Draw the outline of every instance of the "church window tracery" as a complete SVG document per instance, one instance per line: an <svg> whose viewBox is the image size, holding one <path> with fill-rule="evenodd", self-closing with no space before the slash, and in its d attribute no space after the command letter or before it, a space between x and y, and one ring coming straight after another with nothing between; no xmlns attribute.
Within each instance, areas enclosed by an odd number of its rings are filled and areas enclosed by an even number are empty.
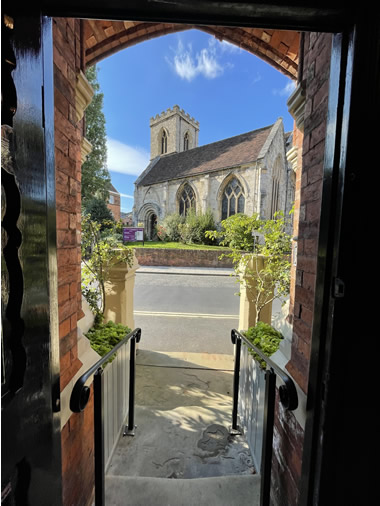
<svg viewBox="0 0 380 506"><path fill-rule="evenodd" d="M233 177L226 186L222 195L222 220L223 220L237 213L244 213L245 205L245 198L242 186L236 177Z"/></svg>
<svg viewBox="0 0 380 506"><path fill-rule="evenodd" d="M189 184L186 183L183 187L179 197L179 211L180 215L186 216L190 209L196 210L196 200L194 191Z"/></svg>
<svg viewBox="0 0 380 506"><path fill-rule="evenodd" d="M273 219L275 214L279 209L279 205L280 183L281 175L280 170L281 168L279 163L278 160L274 167L273 171L272 184L272 189L271 204L270 215L271 219Z"/></svg>

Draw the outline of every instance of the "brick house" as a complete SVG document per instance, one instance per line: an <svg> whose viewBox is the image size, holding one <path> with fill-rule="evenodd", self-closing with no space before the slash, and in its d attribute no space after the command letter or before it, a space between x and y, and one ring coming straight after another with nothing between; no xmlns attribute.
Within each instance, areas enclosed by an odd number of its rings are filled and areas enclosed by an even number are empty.
<svg viewBox="0 0 380 506"><path fill-rule="evenodd" d="M107 206L111 211L115 221L120 221L121 217L121 199L120 194L112 184L110 184L109 195Z"/></svg>
<svg viewBox="0 0 380 506"><path fill-rule="evenodd" d="M378 89L380 61L378 20L370 8L357 11L332 0L323 9L305 2L284 8L274 3L239 2L239 6L207 3L191 9L185 2L169 12L164 4L141 1L138 6L117 2L101 7L79 0L73 5L62 2L33 2L26 16L17 1L3 4L2 154L3 224L4 231L2 281L3 362L2 393L2 496L6 504L91 505L94 480L92 390L87 408L81 413L71 413L67 403L73 379L84 364L76 322L82 318L80 286L80 203L81 165L87 144L83 137L82 99L91 98L82 75L85 67L133 43L198 24L206 31L243 47L298 81L290 106L295 118L292 149L288 159L296 168L295 236L290 315L293 331L286 367L296 381L301 398L301 413L286 413L277 404L272 479L272 501L273 505L345 504L370 504L376 492L368 457L375 431L376 369L362 352L362 340L372 351L375 337L371 303L372 271L366 274L360 264L363 242L357 239L357 230L364 239L374 236L373 203L377 201L370 171L377 156L376 122L380 112ZM366 248L365 266L375 265L373 249ZM132 19L137 21L107 21Z"/></svg>

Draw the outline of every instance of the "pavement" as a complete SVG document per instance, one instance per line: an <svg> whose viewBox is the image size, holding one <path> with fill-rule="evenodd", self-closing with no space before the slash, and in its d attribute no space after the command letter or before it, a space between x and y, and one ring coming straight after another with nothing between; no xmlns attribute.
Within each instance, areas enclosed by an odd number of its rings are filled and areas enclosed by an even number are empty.
<svg viewBox="0 0 380 506"><path fill-rule="evenodd" d="M230 276L234 274L234 269L220 268L196 267L183 267L161 266L140 266L135 273L139 274L146 273L169 274L176 274L195 275L218 276Z"/></svg>
<svg viewBox="0 0 380 506"><path fill-rule="evenodd" d="M155 506L216 506L249 504L259 505L260 479L254 468L248 445L243 435L231 436L229 430L232 412L233 370L234 360L232 355L182 352L158 352L139 349L137 354L136 373L136 400L135 417L136 429L134 437L121 437L107 470L106 477L106 505Z"/></svg>

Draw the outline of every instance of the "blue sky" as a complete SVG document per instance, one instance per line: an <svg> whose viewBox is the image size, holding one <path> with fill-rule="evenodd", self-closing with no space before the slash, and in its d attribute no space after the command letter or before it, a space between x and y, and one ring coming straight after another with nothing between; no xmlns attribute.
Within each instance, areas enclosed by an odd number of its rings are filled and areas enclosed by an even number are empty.
<svg viewBox="0 0 380 506"><path fill-rule="evenodd" d="M143 42L109 57L98 64L98 80L104 96L104 112L106 120L108 155L108 166L113 184L122 195L121 203L122 211L129 212L133 205L134 182L149 162L150 140L149 119L176 104L200 122L199 146L275 123L280 115L284 121L285 131L292 131L293 121L287 110L286 101L294 86L291 80L257 57L226 42L221 42L210 35L194 29Z"/></svg>

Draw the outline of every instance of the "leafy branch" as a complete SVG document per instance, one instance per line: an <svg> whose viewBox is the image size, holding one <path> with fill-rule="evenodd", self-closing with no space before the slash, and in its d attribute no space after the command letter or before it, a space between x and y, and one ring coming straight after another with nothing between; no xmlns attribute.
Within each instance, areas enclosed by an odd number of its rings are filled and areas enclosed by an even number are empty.
<svg viewBox="0 0 380 506"><path fill-rule="evenodd" d="M112 222L102 224L94 221L87 215L82 216L82 240L81 244L82 260L82 293L89 304L95 316L97 322L102 321L104 316L106 292L106 284L109 279L111 269L115 263L119 262L124 263L131 267L133 263L133 249L122 244L117 238L116 224ZM104 225L108 226L102 231Z"/></svg>
<svg viewBox="0 0 380 506"><path fill-rule="evenodd" d="M251 298L256 310L256 324L260 319L260 315L264 307L269 304L275 299L288 295L290 290L290 267L291 237L286 231L287 221L282 212L277 212L272 220L261 220L256 213L251 217L241 214L234 215L221 222L221 231L206 231L207 236L220 241L221 245L229 247L231 251L222 255L232 258L235 274L239 282L247 288L247 293Z"/></svg>

